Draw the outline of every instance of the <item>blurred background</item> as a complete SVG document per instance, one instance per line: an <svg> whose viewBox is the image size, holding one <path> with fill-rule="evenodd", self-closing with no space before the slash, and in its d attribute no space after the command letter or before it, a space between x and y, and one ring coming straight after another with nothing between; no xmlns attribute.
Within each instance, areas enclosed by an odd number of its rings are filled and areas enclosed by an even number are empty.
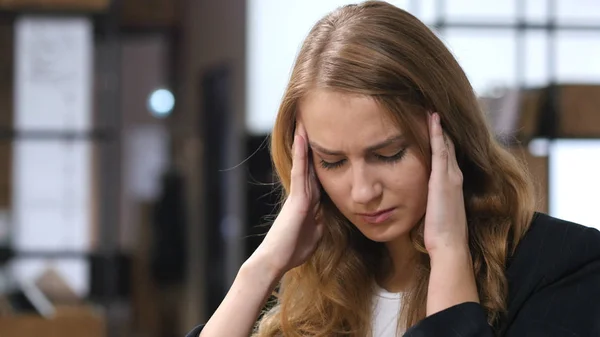
<svg viewBox="0 0 600 337"><path fill-rule="evenodd" d="M300 42L315 22L326 13L352 0L0 0L0 337L138 336L143 337L181 336L194 325L206 321L222 299L242 262L258 246L275 209L278 195L272 192L273 175L266 142ZM390 2L411 12L432 27L454 53L470 78L499 140L528 163L536 179L539 211L600 229L597 207L600 183L600 2L593 0L406 0Z"/></svg>

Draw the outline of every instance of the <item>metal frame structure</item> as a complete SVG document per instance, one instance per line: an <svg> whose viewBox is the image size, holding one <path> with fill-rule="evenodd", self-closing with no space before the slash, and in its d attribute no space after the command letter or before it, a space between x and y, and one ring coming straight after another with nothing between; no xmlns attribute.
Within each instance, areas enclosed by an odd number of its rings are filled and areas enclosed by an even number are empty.
<svg viewBox="0 0 600 337"><path fill-rule="evenodd" d="M100 43L106 47L103 54L95 60L95 75L101 74L101 78L96 78L96 87L92 97L97 103L97 110L93 116L93 129L84 132L69 130L58 131L52 130L36 130L20 131L13 127L6 129L0 127L0 141L48 141L55 140L92 142L97 151L93 163L95 174L93 178L98 180L97 200L98 246L91 251L48 251L44 250L26 251L12 251L8 254L11 259L86 259L95 268L94 272L101 276L102 280L91 280L92 299L105 309L108 337L119 335L117 323L120 310L116 307L119 301L120 291L118 281L124 277L119 274L123 256L119 242L121 215L122 149L123 112L121 110L121 59L121 42L124 37L139 36L150 34L163 34L167 36L171 47L167 61L167 81L174 90L177 86L177 52L180 42L180 28L176 26L128 26L123 24L120 15L123 0L111 0L109 9L104 13L75 11L64 11L25 9L14 11L0 10L0 19L12 23L18 15L47 15L55 17L85 16L92 19L94 32L94 46Z"/></svg>
<svg viewBox="0 0 600 337"><path fill-rule="evenodd" d="M48 130L20 131L13 128L0 130L0 141L14 142L19 141L49 141L53 140L76 141L90 141L98 150L97 162L94 162L97 174L94 178L99 179L98 187L99 231L98 248L93 251L48 251L44 250L24 251L13 251L11 257L15 259L85 259L89 261L96 259L102 277L101 294L97 300L106 310L108 336L117 336L114 324L112 308L117 294L117 267L119 251L118 245L120 214L121 150L121 124L122 116L120 108L121 31L119 19L120 0L113 0L108 11L104 14L76 11L57 12L52 10L44 11L26 9L15 11L0 11L0 18L13 22L18 15L47 15L58 17L86 16L92 18L94 29L94 40L106 44L108 48L105 55L96 61L96 67L103 76L104 82L101 89L96 91L99 96L91 96L99 101L99 110L94 118L93 128L85 132L66 130L62 131Z"/></svg>

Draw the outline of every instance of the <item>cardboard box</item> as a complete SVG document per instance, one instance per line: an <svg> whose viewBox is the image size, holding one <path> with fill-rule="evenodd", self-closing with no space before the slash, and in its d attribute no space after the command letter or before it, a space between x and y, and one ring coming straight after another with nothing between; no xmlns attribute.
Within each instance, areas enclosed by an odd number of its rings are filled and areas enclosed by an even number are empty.
<svg viewBox="0 0 600 337"><path fill-rule="evenodd" d="M122 0L119 5L121 9L120 17L123 25L128 26L154 27L159 26L172 26L176 25L178 21L177 17L178 5L182 0ZM110 0L0 0L0 10L31 10L62 11L107 12L110 6Z"/></svg>
<svg viewBox="0 0 600 337"><path fill-rule="evenodd" d="M526 143L538 136L540 120L542 112L542 101L544 89L538 88L536 89L527 89L520 92L520 107L517 121L517 125L515 125L516 135L519 140Z"/></svg>
<svg viewBox="0 0 600 337"><path fill-rule="evenodd" d="M557 97L558 109L555 123L557 136L562 138L579 137L588 137L593 138L600 137L600 85L562 85L557 88Z"/></svg>
<svg viewBox="0 0 600 337"><path fill-rule="evenodd" d="M101 314L88 307L77 307L65 308L59 308L55 317L48 319L35 315L20 315L0 317L0 337L38 337L42 336L47 337L107 337L105 318Z"/></svg>
<svg viewBox="0 0 600 337"><path fill-rule="evenodd" d="M539 132L539 124L544 89L527 89L523 90L511 89L506 89L497 93L493 96L487 96L479 97L479 103L485 113L492 130L496 137L506 143L514 143L516 139L525 143L536 137Z"/></svg>
<svg viewBox="0 0 600 337"><path fill-rule="evenodd" d="M45 10L68 11L87 11L94 12L107 11L111 0L0 0L0 9L9 10L20 10L24 9Z"/></svg>
<svg viewBox="0 0 600 337"><path fill-rule="evenodd" d="M525 144L535 138L600 138L600 85L572 84L563 84L539 88L529 88L519 91L508 89L492 97L480 97L480 104L486 113L495 134L505 142L512 143L516 139Z"/></svg>
<svg viewBox="0 0 600 337"><path fill-rule="evenodd" d="M528 89L521 93L520 117L517 127L519 131L519 139L526 142L536 137L565 138L600 138L600 85L572 84L563 84L539 89Z"/></svg>
<svg viewBox="0 0 600 337"><path fill-rule="evenodd" d="M122 25L130 27L166 27L175 26L178 21L178 7L181 2L180 0L123 0L121 4L121 13Z"/></svg>

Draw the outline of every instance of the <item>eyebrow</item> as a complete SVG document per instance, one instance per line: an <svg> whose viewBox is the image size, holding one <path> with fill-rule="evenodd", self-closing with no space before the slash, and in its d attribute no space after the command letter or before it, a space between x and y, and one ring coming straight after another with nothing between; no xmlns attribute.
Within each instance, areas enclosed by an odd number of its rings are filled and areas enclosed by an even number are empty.
<svg viewBox="0 0 600 337"><path fill-rule="evenodd" d="M369 146L365 149L365 152L371 152L379 150L388 146L395 143L403 141L405 138L401 135L396 135L388 138L376 144ZM309 142L309 145L314 149L324 154L334 156L338 156L343 155L343 151L338 151L327 149L318 144L313 142Z"/></svg>

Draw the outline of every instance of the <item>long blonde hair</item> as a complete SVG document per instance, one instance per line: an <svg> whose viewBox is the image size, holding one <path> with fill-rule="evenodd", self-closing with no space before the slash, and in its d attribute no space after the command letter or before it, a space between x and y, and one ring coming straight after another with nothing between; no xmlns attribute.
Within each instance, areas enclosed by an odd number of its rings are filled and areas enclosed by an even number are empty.
<svg viewBox="0 0 600 337"><path fill-rule="evenodd" d="M311 90L324 89L369 96L387 111L406 136L417 144L424 162L430 166L429 139L415 125L424 122L428 111L438 112L446 131L455 144L457 159L464 176L464 190L470 245L481 303L486 311L489 323L494 324L506 309L507 281L504 273L506 260L528 228L534 209L533 186L524 165L497 143L490 131L469 81L453 56L435 34L414 16L385 2L368 1L360 4L341 7L317 22L305 40L299 53L281 104L271 137L272 160L280 181L284 200L290 188L291 149L299 101ZM281 281L276 304L264 313L255 330L255 336L366 336L370 334L372 287L375 275L382 269L387 254L382 244L370 241L342 216L325 194L320 205L325 223L325 233L314 254L305 264L288 272ZM423 243L421 223L410 234L418 252L415 286L404 295L400 324L408 328L424 318L430 265Z"/></svg>

